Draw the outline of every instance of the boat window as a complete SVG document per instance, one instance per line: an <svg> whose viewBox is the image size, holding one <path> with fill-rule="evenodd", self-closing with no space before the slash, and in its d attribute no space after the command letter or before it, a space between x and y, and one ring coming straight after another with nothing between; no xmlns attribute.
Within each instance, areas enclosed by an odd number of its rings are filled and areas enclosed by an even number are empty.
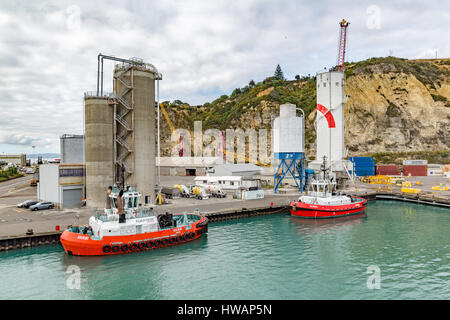
<svg viewBox="0 0 450 320"><path fill-rule="evenodd" d="M128 200L128 208L134 207L133 206L133 197L129 197Z"/></svg>
<svg viewBox="0 0 450 320"><path fill-rule="evenodd" d="M134 207L138 207L138 197L135 197L135 202Z"/></svg>
<svg viewBox="0 0 450 320"><path fill-rule="evenodd" d="M117 198L112 198L112 204L113 208L116 208L117 210Z"/></svg>

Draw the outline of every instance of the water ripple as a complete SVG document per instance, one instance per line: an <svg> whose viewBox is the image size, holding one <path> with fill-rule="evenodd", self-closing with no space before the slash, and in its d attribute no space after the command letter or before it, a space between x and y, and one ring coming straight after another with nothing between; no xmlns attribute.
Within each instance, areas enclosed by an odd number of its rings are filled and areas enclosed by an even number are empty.
<svg viewBox="0 0 450 320"><path fill-rule="evenodd" d="M171 248L148 252L106 257L67 257L59 245L0 253L0 299L288 299L437 299L448 298L450 291L450 255L447 237L450 230L450 210L419 205L377 201L369 203L366 216L332 220L305 220L281 214L210 224L209 233L201 239ZM79 266L81 273L81 286L80 290L67 288L68 267L74 265ZM367 284L373 271L370 266L380 269L381 289L369 289Z"/></svg>

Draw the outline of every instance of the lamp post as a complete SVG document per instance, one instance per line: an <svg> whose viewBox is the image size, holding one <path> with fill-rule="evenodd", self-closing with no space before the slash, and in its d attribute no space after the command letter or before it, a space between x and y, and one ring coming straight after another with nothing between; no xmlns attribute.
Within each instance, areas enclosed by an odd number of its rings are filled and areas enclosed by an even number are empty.
<svg viewBox="0 0 450 320"><path fill-rule="evenodd" d="M37 147L33 145L32 147L33 149L33 158L35 158L35 147ZM32 163L31 162L30 160L30 167Z"/></svg>

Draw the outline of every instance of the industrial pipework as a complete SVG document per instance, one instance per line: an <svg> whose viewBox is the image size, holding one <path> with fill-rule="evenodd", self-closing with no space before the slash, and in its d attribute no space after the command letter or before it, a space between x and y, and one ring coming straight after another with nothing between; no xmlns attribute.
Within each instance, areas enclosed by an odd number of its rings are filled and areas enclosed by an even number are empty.
<svg viewBox="0 0 450 320"><path fill-rule="evenodd" d="M98 59L97 82L97 96L103 96L103 61L104 59L126 63L146 68L154 72L156 76L155 80L162 80L162 75L160 74L155 66L149 63L145 63L139 59L134 60L121 58L118 58L114 56L110 56L99 53L98 55Z"/></svg>

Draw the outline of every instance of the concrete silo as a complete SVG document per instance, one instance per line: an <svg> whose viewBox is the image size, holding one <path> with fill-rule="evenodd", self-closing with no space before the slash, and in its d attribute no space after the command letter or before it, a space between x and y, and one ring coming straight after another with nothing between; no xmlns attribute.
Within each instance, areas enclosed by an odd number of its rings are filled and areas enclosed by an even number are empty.
<svg viewBox="0 0 450 320"><path fill-rule="evenodd" d="M316 127L317 144L316 155L316 160L310 163L310 168L318 170L325 155L329 168L334 172L346 172L350 167L348 162L344 158L346 157L344 135L344 112L345 96L344 92L345 80L344 72L337 71L321 72L317 76L317 104Z"/></svg>
<svg viewBox="0 0 450 320"><path fill-rule="evenodd" d="M317 75L317 145L316 160L322 161L324 155L336 169L340 162L344 157L344 97L344 72L325 72Z"/></svg>
<svg viewBox="0 0 450 320"><path fill-rule="evenodd" d="M119 185L123 184L137 187L144 199L148 195L153 202L155 198L156 168L155 153L155 81L157 74L153 68L143 64L123 63L116 65L114 72L114 115L115 183Z"/></svg>
<svg viewBox="0 0 450 320"><path fill-rule="evenodd" d="M109 104L107 97L101 97L87 93L84 98L85 137L85 154L86 176L85 187L86 185L86 194L87 206L102 208L106 205L106 191L108 186L113 185L114 181L114 163L113 134L113 105Z"/></svg>
<svg viewBox="0 0 450 320"><path fill-rule="evenodd" d="M280 113L279 117L275 118L272 125L273 131L272 142L273 140L274 168L274 192L276 192L284 178L292 178L300 191L303 191L304 183L304 161L305 157L304 148L304 114L298 117L296 112L297 108L294 104L287 103L280 106Z"/></svg>

